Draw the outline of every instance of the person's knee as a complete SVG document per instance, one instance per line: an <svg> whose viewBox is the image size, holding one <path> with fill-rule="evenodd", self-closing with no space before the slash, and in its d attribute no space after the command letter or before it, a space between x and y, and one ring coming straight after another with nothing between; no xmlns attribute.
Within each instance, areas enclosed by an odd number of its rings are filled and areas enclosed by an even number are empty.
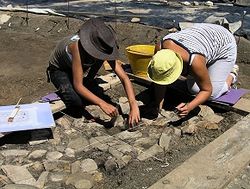
<svg viewBox="0 0 250 189"><path fill-rule="evenodd" d="M67 108L68 107L81 107L83 106L83 102L81 98L71 86L66 84L67 85L62 85L59 90L59 96L61 96L61 97L64 102Z"/></svg>
<svg viewBox="0 0 250 189"><path fill-rule="evenodd" d="M225 82L223 86L219 87L213 86L212 94L211 95L210 99L215 99L226 93L229 89L229 87L226 82Z"/></svg>
<svg viewBox="0 0 250 189"><path fill-rule="evenodd" d="M68 107L82 107L83 105L82 99L77 95L73 96L72 96L67 100L66 105Z"/></svg>

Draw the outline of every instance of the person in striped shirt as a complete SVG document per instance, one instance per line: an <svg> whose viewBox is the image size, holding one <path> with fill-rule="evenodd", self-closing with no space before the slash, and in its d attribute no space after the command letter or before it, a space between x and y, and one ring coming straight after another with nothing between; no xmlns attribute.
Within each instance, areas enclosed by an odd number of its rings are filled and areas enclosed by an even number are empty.
<svg viewBox="0 0 250 189"><path fill-rule="evenodd" d="M186 81L189 92L196 96L190 103L180 103L177 107L179 117L185 117L192 110L209 99L215 99L227 92L236 81L238 74L238 66L236 65L237 47L235 37L225 28L219 25L203 23L197 23L191 27L180 31L166 35L157 45L156 43L155 53L150 62L148 68L148 76L155 84L155 100L157 105L161 110L165 94L166 88L165 86L175 82L179 77L181 75L186 77Z"/></svg>

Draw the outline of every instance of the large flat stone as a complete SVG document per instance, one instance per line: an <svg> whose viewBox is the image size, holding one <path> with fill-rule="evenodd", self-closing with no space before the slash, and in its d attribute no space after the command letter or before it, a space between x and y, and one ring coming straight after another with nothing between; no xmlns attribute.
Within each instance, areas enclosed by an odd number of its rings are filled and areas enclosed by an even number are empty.
<svg viewBox="0 0 250 189"><path fill-rule="evenodd" d="M250 115L248 115L230 129L223 134L187 160L181 165L168 174L150 187L150 189L175 189L179 188L186 189L213 189L224 188L250 161Z"/></svg>
<svg viewBox="0 0 250 189"><path fill-rule="evenodd" d="M26 184L35 186L36 184L36 180L34 178L26 168L21 166L8 165L5 165L1 166L1 168L6 174L10 180L16 184Z"/></svg>
<svg viewBox="0 0 250 189"><path fill-rule="evenodd" d="M233 107L239 109L250 113L250 100L245 98L241 98Z"/></svg>

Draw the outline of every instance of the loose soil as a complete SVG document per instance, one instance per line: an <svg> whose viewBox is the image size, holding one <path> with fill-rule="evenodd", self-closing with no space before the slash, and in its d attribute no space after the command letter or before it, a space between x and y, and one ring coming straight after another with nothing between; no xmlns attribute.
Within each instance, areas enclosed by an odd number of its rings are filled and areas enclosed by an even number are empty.
<svg viewBox="0 0 250 189"><path fill-rule="evenodd" d="M0 105L15 104L20 97L23 98L22 103L29 103L45 95L45 94L54 90L54 87L46 82L46 76L45 71L48 64L48 59L51 52L59 40L63 37L76 32L83 21L76 19L70 19L69 30L67 27L67 19L60 17L36 15L29 14L29 19L26 23L26 14L22 13L16 13L0 12L0 13L12 15L11 19L8 22L1 26L0 33L0 39L1 43L0 48L0 62L1 66L0 73ZM169 30L132 23L124 23L119 22L115 23L110 23L116 31L120 48L121 60L128 63L125 53L125 47L136 44L154 44L167 34ZM243 61L238 63L240 66L240 79L241 87L250 88L249 78L250 68L248 65L250 61L247 58L247 52L250 52L250 46L239 45L238 58Z"/></svg>
<svg viewBox="0 0 250 189"><path fill-rule="evenodd" d="M56 44L61 38L77 31L83 21L75 19L70 19L70 26L68 30L65 18L51 16L31 15L27 25L24 13L7 13L13 16L8 23L4 24L0 30L0 39L1 43L0 50L0 62L1 66L0 73L0 105L15 104L20 97L23 97L22 103L29 103L37 100L45 94L54 90L52 84L47 83L45 71L48 64L48 58L52 50ZM144 162L134 159L124 168L108 174L104 170L101 165L100 168L103 171L105 178L99 185L93 188L103 188L107 189L116 188L130 189L135 188L146 188L164 176L202 148L219 136L237 122L243 116L233 112L217 112L225 118L220 122L218 130L211 130L201 129L197 134L191 135L183 135L177 140L173 140L170 149L164 153L158 155L156 159L150 159ZM168 30L138 24L128 23L122 23L110 23L116 31L119 44L120 44L121 60L127 62L124 49L128 46L134 44L153 44L166 34ZM241 86L249 89L249 62L244 62L244 64L239 62L241 70L240 75ZM94 151L80 154L75 158L91 158L96 160L97 158L106 159L108 155L102 152ZM113 100L117 100L121 96L125 95L120 84L116 88L112 89L109 94ZM9 148L7 149L17 148L33 150L33 147L25 144L8 144L0 149ZM135 91L138 96L147 90L146 88L134 83ZM52 147L45 143L40 145L39 148L52 149ZM109 129L106 132L112 135L120 131ZM72 188L56 182L55 187L59 187ZM150 127L145 127L143 133L150 134ZM65 135L63 128L58 128L61 135ZM168 167L158 159L169 162ZM164 128L159 126L158 131L161 132ZM29 135L25 132L21 136ZM180 125L175 126L179 129ZM67 137L61 137L67 140ZM103 69L100 73L104 73Z"/></svg>

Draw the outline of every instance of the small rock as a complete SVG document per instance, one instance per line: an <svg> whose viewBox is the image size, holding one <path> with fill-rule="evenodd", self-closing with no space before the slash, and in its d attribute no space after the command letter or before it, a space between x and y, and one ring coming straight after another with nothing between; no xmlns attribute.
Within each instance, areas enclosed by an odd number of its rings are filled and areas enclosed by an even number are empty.
<svg viewBox="0 0 250 189"><path fill-rule="evenodd" d="M128 102L124 103L119 103L119 105L123 114L129 114L130 110L130 106Z"/></svg>
<svg viewBox="0 0 250 189"><path fill-rule="evenodd" d="M126 164L130 163L128 162L133 158L129 155L125 155L122 157L122 161Z"/></svg>
<svg viewBox="0 0 250 189"><path fill-rule="evenodd" d="M39 188L43 188L47 180L47 179L49 172L45 171L43 172L42 172L38 179L36 183L36 186Z"/></svg>
<svg viewBox="0 0 250 189"><path fill-rule="evenodd" d="M208 121L200 121L199 123L198 121L197 127L209 129L214 130L218 129L219 127L217 123L215 123Z"/></svg>
<svg viewBox="0 0 250 189"><path fill-rule="evenodd" d="M138 147L139 146L146 147L151 146L156 143L157 143L158 139L157 140L153 138L149 137L145 137L147 138L139 138L139 139L135 141L133 146Z"/></svg>
<svg viewBox="0 0 250 189"><path fill-rule="evenodd" d="M42 163L38 161L37 161L33 163L34 164L30 166L30 170L31 169L36 172L42 172L44 169L44 167Z"/></svg>
<svg viewBox="0 0 250 189"><path fill-rule="evenodd" d="M90 106L86 106L85 108L94 118L98 118L104 121L110 121L111 119L107 114L103 112L99 106L95 105L88 105Z"/></svg>
<svg viewBox="0 0 250 189"><path fill-rule="evenodd" d="M81 128L83 128L85 120L85 119L83 116L82 118L78 118L78 120L76 117L72 123L72 127Z"/></svg>
<svg viewBox="0 0 250 189"><path fill-rule="evenodd" d="M58 128L55 128L53 132L53 139L50 139L49 141L51 144L57 146L55 145L60 145L61 143L61 136L60 132Z"/></svg>
<svg viewBox="0 0 250 189"><path fill-rule="evenodd" d="M202 117L203 118L204 118L210 115L214 115L214 111L208 106L204 105L201 105L199 106L201 110L200 111L198 114L198 116Z"/></svg>
<svg viewBox="0 0 250 189"><path fill-rule="evenodd" d="M199 6L199 2L195 1L193 1L192 5L197 6Z"/></svg>
<svg viewBox="0 0 250 189"><path fill-rule="evenodd" d="M158 131L160 130L152 127L151 127L148 133L149 135L149 137L156 139L156 138L159 139L159 138L161 135L162 134Z"/></svg>
<svg viewBox="0 0 250 189"><path fill-rule="evenodd" d="M146 124L147 125L151 125L153 121L154 120L143 118L141 118L141 122Z"/></svg>
<svg viewBox="0 0 250 189"><path fill-rule="evenodd" d="M120 114L115 120L113 124L115 126L113 127L118 127L122 128L124 125L124 120L122 116Z"/></svg>
<svg viewBox="0 0 250 189"><path fill-rule="evenodd" d="M211 130L215 130L219 129L219 127L217 123L207 122L206 123L205 128Z"/></svg>
<svg viewBox="0 0 250 189"><path fill-rule="evenodd" d="M154 122L153 120L152 125L157 126L166 126L168 124L169 120L170 119L166 119L165 117L161 117L157 118Z"/></svg>
<svg viewBox="0 0 250 189"><path fill-rule="evenodd" d="M47 150L37 150L33 151L33 152L29 154L28 158L31 159L38 159L43 157L47 152Z"/></svg>
<svg viewBox="0 0 250 189"><path fill-rule="evenodd" d="M75 157L75 151L74 150L70 148L66 148L65 152L66 156L71 157L71 158Z"/></svg>
<svg viewBox="0 0 250 189"><path fill-rule="evenodd" d="M180 137L182 132L181 131L180 129L176 128L174 128L174 134L179 137Z"/></svg>
<svg viewBox="0 0 250 189"><path fill-rule="evenodd" d="M133 151L133 147L130 145L125 143L123 144L119 144L111 147L117 149L119 152L120 150L120 152L125 154L126 153L132 152Z"/></svg>
<svg viewBox="0 0 250 189"><path fill-rule="evenodd" d="M108 83L102 83L97 85L103 89L103 91L106 91L111 88L110 84Z"/></svg>
<svg viewBox="0 0 250 189"><path fill-rule="evenodd" d="M42 140L35 140L29 141L29 145L33 146L36 145L44 143L48 141L48 139L44 139Z"/></svg>
<svg viewBox="0 0 250 189"><path fill-rule="evenodd" d="M63 153L64 153L65 149L65 147L61 145L59 145L55 147L55 151L57 151Z"/></svg>
<svg viewBox="0 0 250 189"><path fill-rule="evenodd" d="M28 155L30 151L24 150L20 150L15 149L11 150L5 150L1 151L1 153L4 157L11 156L16 156L14 157L21 156L27 156Z"/></svg>
<svg viewBox="0 0 250 189"><path fill-rule="evenodd" d="M135 17L131 19L131 23L136 23L140 22L140 18L137 18Z"/></svg>
<svg viewBox="0 0 250 189"><path fill-rule="evenodd" d="M172 111L167 111L163 109L161 109L159 113L161 117L163 117L169 120L172 120L170 119L174 116L173 115Z"/></svg>
<svg viewBox="0 0 250 189"><path fill-rule="evenodd" d="M93 185L90 180L82 179L80 179L80 180L76 182L74 186L77 188L75 189L88 189L92 188Z"/></svg>
<svg viewBox="0 0 250 189"><path fill-rule="evenodd" d="M81 162L79 161L75 161L75 162L71 164L71 173L75 173L79 171L80 171L81 167Z"/></svg>
<svg viewBox="0 0 250 189"><path fill-rule="evenodd" d="M162 134L159 140L159 145L165 150L167 150L169 146L171 139L171 135L166 133L162 133Z"/></svg>
<svg viewBox="0 0 250 189"><path fill-rule="evenodd" d="M56 120L56 124L57 124L65 129L70 129L72 124L72 121L71 121L65 116L62 117Z"/></svg>
<svg viewBox="0 0 250 189"><path fill-rule="evenodd" d="M189 119L187 119L189 120L185 123L189 125L193 124L197 124L200 120L200 118L196 116L194 117L193 117Z"/></svg>
<svg viewBox="0 0 250 189"><path fill-rule="evenodd" d="M122 157L124 154L116 149L115 147L109 147L109 153L116 158L118 158L118 159Z"/></svg>
<svg viewBox="0 0 250 189"><path fill-rule="evenodd" d="M105 165L105 169L108 174L110 174L114 172L116 172L116 171L118 168L118 166L114 158L110 158L112 159L109 159L105 162L104 167Z"/></svg>
<svg viewBox="0 0 250 189"><path fill-rule="evenodd" d="M120 85L120 79L117 77L116 77L110 81L110 83L111 89L118 85L119 83Z"/></svg>
<svg viewBox="0 0 250 189"><path fill-rule="evenodd" d="M57 151L53 151L55 152L48 152L46 156L46 160L47 159L50 161L56 160L60 159L63 155L63 154Z"/></svg>
<svg viewBox="0 0 250 189"><path fill-rule="evenodd" d="M117 163L119 169L121 169L127 165L128 163L132 158L130 155L124 155L122 158L118 159L116 159L116 163Z"/></svg>
<svg viewBox="0 0 250 189"><path fill-rule="evenodd" d="M92 184L93 181L92 178L92 175L88 173L79 172L75 172L77 173L74 173L68 176L67 180L65 182L66 185L73 184L71 185L75 185L78 181L82 179L89 180L90 180Z"/></svg>
<svg viewBox="0 0 250 189"><path fill-rule="evenodd" d="M11 17L10 15L5 14L1 14L0 17L0 25L4 24L4 23L8 22Z"/></svg>
<svg viewBox="0 0 250 189"><path fill-rule="evenodd" d="M156 155L161 152L163 152L163 149L157 144L155 144L155 145L151 147L147 150L141 153L138 157L139 160L142 161L143 161L151 157Z"/></svg>
<svg viewBox="0 0 250 189"><path fill-rule="evenodd" d="M187 1L183 1L185 2L180 2L182 5L189 6L191 5L191 3Z"/></svg>
<svg viewBox="0 0 250 189"><path fill-rule="evenodd" d="M109 147L106 143L112 139L114 137L106 136L99 136L97 137L91 138L89 141L92 148L94 148L98 149L102 151L107 151Z"/></svg>
<svg viewBox="0 0 250 189"><path fill-rule="evenodd" d="M95 182L100 182L104 179L103 174L99 172L95 172L93 175L93 177L92 177Z"/></svg>
<svg viewBox="0 0 250 189"><path fill-rule="evenodd" d="M60 172L58 171L70 172L71 170L71 166L69 161L61 160L56 160L54 161L44 161L43 164L44 166L46 171L56 171Z"/></svg>
<svg viewBox="0 0 250 189"><path fill-rule="evenodd" d="M116 79L117 78L116 74L112 73L109 74L98 76L98 78L108 83L111 83L111 81Z"/></svg>
<svg viewBox="0 0 250 189"><path fill-rule="evenodd" d="M128 102L128 98L126 97L120 97L119 99L119 103L123 103L123 104Z"/></svg>
<svg viewBox="0 0 250 189"><path fill-rule="evenodd" d="M212 1L208 1L204 3L206 4L204 5L209 6L213 6L213 2Z"/></svg>
<svg viewBox="0 0 250 189"><path fill-rule="evenodd" d="M81 137L74 139L70 141L67 147L72 149L75 150L76 153L78 153L86 150L89 144L89 141L84 137Z"/></svg>
<svg viewBox="0 0 250 189"><path fill-rule="evenodd" d="M82 172L92 172L96 171L98 167L97 166L96 162L92 159L84 159L81 163L81 167L80 165Z"/></svg>
<svg viewBox="0 0 250 189"><path fill-rule="evenodd" d="M59 173L58 172L54 173L50 173L49 178L52 182L58 182L62 181L66 178L67 174L63 173Z"/></svg>
<svg viewBox="0 0 250 189"><path fill-rule="evenodd" d="M8 4L7 7L8 9L12 9L13 8L12 4Z"/></svg>
<svg viewBox="0 0 250 189"><path fill-rule="evenodd" d="M214 114L213 115L209 115L205 117L206 120L211 122L214 123L218 123L224 119L224 117Z"/></svg>
<svg viewBox="0 0 250 189"><path fill-rule="evenodd" d="M116 133L116 137L120 138L122 140L131 139L135 138L139 138L142 137L142 133L139 131L132 132L126 131L122 131L124 132L121 132L117 134Z"/></svg>
<svg viewBox="0 0 250 189"><path fill-rule="evenodd" d="M192 125L185 125L185 126L181 128L183 134L193 134L197 132L197 126L194 124L190 124Z"/></svg>

